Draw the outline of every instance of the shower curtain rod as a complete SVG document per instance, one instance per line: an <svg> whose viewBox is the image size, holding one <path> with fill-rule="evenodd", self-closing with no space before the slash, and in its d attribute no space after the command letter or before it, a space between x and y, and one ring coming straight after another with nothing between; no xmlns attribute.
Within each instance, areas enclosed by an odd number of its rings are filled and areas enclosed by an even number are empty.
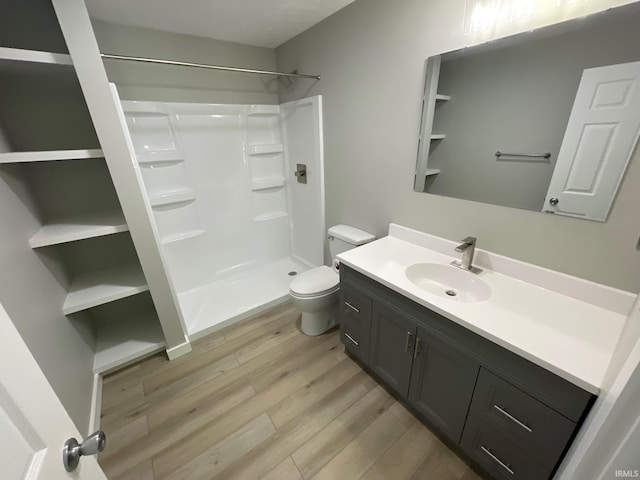
<svg viewBox="0 0 640 480"><path fill-rule="evenodd" d="M107 54L101 53L101 57L105 59L121 60L145 63L150 63L167 65L193 67L198 68L218 70L245 73L249 73L263 75L272 75L282 77L306 78L320 80L320 75L314 75L300 74L295 72L289 73L252 69L204 64L187 62L148 58L117 55Z"/></svg>

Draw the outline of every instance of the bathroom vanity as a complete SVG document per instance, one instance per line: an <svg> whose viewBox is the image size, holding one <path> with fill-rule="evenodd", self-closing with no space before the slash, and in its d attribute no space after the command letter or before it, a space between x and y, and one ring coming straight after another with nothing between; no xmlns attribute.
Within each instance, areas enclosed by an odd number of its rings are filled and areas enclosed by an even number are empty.
<svg viewBox="0 0 640 480"><path fill-rule="evenodd" d="M442 279L421 288L408 274L416 263L447 266L454 257L453 243L393 225L389 236L339 256L341 289L339 317L342 341L347 351L430 425L494 478L525 479L550 479L554 473L594 402L624 321L623 306L617 311L603 308L632 301L625 293L483 252L479 258L485 271L476 278L490 291L489 298L479 297L448 298L433 289L434 285L451 290ZM561 292L546 289L518 278L518 273L529 281L554 284ZM516 278L488 269L486 265L505 268ZM589 296L599 304L587 303L581 295Z"/></svg>

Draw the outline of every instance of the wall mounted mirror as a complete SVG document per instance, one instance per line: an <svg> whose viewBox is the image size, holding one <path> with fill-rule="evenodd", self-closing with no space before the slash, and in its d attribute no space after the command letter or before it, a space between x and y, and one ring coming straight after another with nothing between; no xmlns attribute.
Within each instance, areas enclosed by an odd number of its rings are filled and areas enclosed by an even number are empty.
<svg viewBox="0 0 640 480"><path fill-rule="evenodd" d="M640 125L640 4L633 4L534 31L431 57L426 61L422 119L414 190L423 192L599 221L605 221L637 141Z"/></svg>

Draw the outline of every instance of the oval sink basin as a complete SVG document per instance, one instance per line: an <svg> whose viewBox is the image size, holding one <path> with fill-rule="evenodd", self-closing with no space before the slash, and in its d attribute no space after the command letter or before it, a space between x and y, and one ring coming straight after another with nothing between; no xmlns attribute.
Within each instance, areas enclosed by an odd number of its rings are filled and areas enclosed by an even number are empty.
<svg viewBox="0 0 640 480"><path fill-rule="evenodd" d="M489 299L492 293L491 288L482 280L472 273L452 266L432 263L418 263L410 266L406 268L405 273L406 277L414 284L427 292L440 297L462 302L480 302Z"/></svg>

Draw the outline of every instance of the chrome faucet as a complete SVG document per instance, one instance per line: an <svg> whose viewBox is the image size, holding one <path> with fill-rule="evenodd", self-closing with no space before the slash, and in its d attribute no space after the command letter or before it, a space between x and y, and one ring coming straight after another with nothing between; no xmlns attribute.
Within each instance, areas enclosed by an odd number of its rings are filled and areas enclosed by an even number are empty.
<svg viewBox="0 0 640 480"><path fill-rule="evenodd" d="M477 239L474 237L468 237L462 240L463 243L456 247L454 251L463 253L461 261L452 261L451 265L471 272L476 274L481 272L481 269L473 266L473 259L475 251L476 241Z"/></svg>

